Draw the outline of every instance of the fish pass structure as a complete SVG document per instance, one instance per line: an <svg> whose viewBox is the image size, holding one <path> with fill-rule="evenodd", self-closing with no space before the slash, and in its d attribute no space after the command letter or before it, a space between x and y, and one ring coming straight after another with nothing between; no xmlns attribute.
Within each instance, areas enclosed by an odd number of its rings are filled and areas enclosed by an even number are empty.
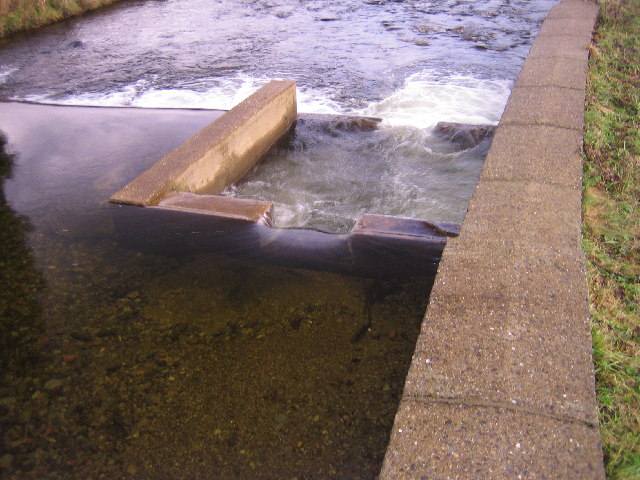
<svg viewBox="0 0 640 480"><path fill-rule="evenodd" d="M152 208L154 212L146 218L174 218L168 212L213 216L212 223L253 223L254 227L240 226L260 237L256 244L269 255L290 261L293 257L316 258L315 262L335 269L368 274L372 272L371 262L366 258L367 246L384 244L390 251L415 252L424 261L419 263L421 269L427 264L435 269L448 237L457 236L459 229L457 224L445 222L433 223L421 220L370 214L364 214L347 235L328 234L309 230L272 229L273 203L219 195L225 187L238 181L268 152L270 148L294 126L297 118L296 86L294 81L276 80L270 82L200 131L117 192L110 198L111 202ZM339 117L337 121L354 125L355 130L377 128L378 119ZM405 271L410 272L418 268L409 260L396 265L397 272ZM309 253L318 249L322 251L322 255Z"/></svg>

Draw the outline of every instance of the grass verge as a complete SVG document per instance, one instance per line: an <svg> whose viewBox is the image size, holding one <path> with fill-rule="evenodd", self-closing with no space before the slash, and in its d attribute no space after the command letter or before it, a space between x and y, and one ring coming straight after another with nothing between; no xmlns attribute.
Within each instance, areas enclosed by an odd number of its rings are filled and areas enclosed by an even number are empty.
<svg viewBox="0 0 640 480"><path fill-rule="evenodd" d="M111 4L119 0L0 0L0 12L6 12L0 16L0 39L21 31L34 29Z"/></svg>
<svg viewBox="0 0 640 480"><path fill-rule="evenodd" d="M583 246L587 257L597 394L607 478L619 480L640 480L640 214L640 3L636 0L599 0L600 15L591 52L585 123L585 152Z"/></svg>

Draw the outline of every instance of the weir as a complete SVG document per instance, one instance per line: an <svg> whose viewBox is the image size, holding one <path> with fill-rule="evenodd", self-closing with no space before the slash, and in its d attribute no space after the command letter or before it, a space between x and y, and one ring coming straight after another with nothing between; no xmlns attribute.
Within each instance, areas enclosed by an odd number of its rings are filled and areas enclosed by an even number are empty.
<svg viewBox="0 0 640 480"><path fill-rule="evenodd" d="M594 404L584 273L579 251L581 103L588 39L594 17L593 4L580 0L566 0L548 18L517 83L459 238L456 225L366 214L349 234L339 235L310 230L270 228L273 204L211 194L203 180L186 166L138 203L104 205L102 201L149 165L146 160L164 155L197 129L186 130L191 115L210 121L211 113L146 111L6 104L0 113L0 124L16 147L17 183L6 183L10 208L33 224L14 221L20 228L11 243L31 243L39 271L50 284L42 299L47 337L33 336L51 368L43 375L15 380L27 408L17 412L6 396L2 415L11 409L8 425L48 426L43 437L27 437L14 462L63 459L54 466L77 478L135 476L136 470L154 478L211 477L213 467L221 478L338 478L373 478L379 471L375 452L387 451L380 478L603 478ZM356 75L344 65L383 65L421 65L404 44L400 56L387 53L399 46L377 32L379 55L311 71L308 78L340 87L341 95L356 98L363 84L385 75ZM61 89L80 92L73 67L87 65L92 90L101 80L99 66L86 59L62 62L55 53L93 51L62 35L64 43L45 55L74 73L60 78ZM20 71L5 73L21 98L28 91L29 67L37 85L43 84L40 42L31 55L19 50L13 58L28 59ZM386 283L389 272L405 275L431 261L433 272L443 256L426 319L420 326L431 284L416 277L400 286ZM493 45L503 53L528 49L528 42L505 49L501 42L512 34L502 30L494 42L480 39L472 56L489 55L488 69L498 68ZM449 141L467 145L483 138L485 131L460 131L454 121L473 123L465 115L435 129ZM186 54L204 45L203 59L183 58L184 65L201 65L207 76L220 74L208 62L211 46L181 32L173 37L187 42ZM131 55L132 60L108 71L132 73L133 83L151 71L172 72L166 65L140 62L141 55ZM215 158L205 137L197 137L180 148L198 158ZM331 38L341 49L362 54L336 33L359 34L370 29L342 28L336 18ZM120 19L105 25L94 21L95 31L123 38L130 25ZM378 280L305 271L297 265L384 277ZM145 100L167 84L185 86L178 78L163 79L132 99ZM414 317L405 316L408 286L423 299ZM206 23L202 38L210 38L211 16L181 3ZM261 58L246 65L276 65L259 49L245 48ZM508 18L493 11L496 3L518 8L513 2L487 2L487 18ZM455 56L434 34L430 51ZM409 375L399 359L401 352L415 353ZM373 128L369 120L348 124L338 123L338 128ZM326 79L335 73L354 80L355 87ZM385 411L397 420L387 449L390 423L381 420ZM148 54L145 41L127 42L143 48L149 63L165 56ZM425 35L438 25L421 23L410 28ZM412 85L433 77L416 71L407 82ZM260 265L266 258L295 269ZM230 10L225 2L203 2L206 6ZM370 440L377 431L383 444L377 451ZM242 37L252 36L244 11ZM519 62L503 56L502 64L518 69ZM384 110L370 109L364 113L390 118ZM349 27L366 15L355 9ZM457 18L445 31L458 36ZM256 24L277 32L262 16ZM300 61L289 49L282 49L295 65ZM400 409L394 399L405 383ZM391 24L386 34L406 33ZM116 42L101 40L116 54ZM322 48L321 60L336 58ZM441 5L452 12L460 1ZM156 19L175 18L162 10ZM526 32L536 29L523 21Z"/></svg>
<svg viewBox="0 0 640 480"><path fill-rule="evenodd" d="M457 237L460 225L449 222L434 222L383 215L363 214L349 234L337 235L302 229L278 229L271 233L273 202L218 195L225 187L238 181L261 160L270 148L294 126L297 119L296 86L294 81L274 80L264 86L197 133L109 198L111 202L152 208L169 221L168 211L216 217L215 224L235 225L236 221L255 223L256 227L245 227L245 235L259 237L258 250L271 258L288 260L298 255L308 267L310 257L314 266L352 273L376 271L368 265L377 261L372 257L361 252L367 252L367 245L384 243L392 249L414 253L413 260L420 258L427 261L418 264L436 266L448 237ZM333 128L358 132L376 130L381 119L373 118L324 115L313 115L313 121L325 122ZM216 243L223 249L228 249L224 241L216 240L215 232L205 240L207 244ZM402 268L409 273L415 269L403 261ZM125 221L122 228L135 229L137 225L132 225ZM321 255L309 253L320 246ZM456 129L456 125L447 125L442 130ZM143 237L153 236L152 231L146 231ZM153 223L157 222L156 215L141 218L154 218Z"/></svg>

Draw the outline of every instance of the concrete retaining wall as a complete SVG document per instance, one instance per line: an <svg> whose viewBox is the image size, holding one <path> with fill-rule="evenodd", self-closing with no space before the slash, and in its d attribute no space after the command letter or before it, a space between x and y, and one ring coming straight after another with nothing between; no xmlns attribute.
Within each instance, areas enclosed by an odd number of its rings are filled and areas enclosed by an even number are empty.
<svg viewBox="0 0 640 480"><path fill-rule="evenodd" d="M266 85L170 153L111 197L113 202L145 206L158 204L171 191L217 194L227 185L235 182L247 173L279 137L286 133L296 119L296 96L295 81L272 81Z"/></svg>
<svg viewBox="0 0 640 480"><path fill-rule="evenodd" d="M408 376L380 478L384 480L415 479L603 479L604 475L597 416L585 269L581 243L581 216L582 134L588 49L598 9L591 1L565 0L551 10L538 35L510 97L486 160L485 166L458 238L447 241Z"/></svg>

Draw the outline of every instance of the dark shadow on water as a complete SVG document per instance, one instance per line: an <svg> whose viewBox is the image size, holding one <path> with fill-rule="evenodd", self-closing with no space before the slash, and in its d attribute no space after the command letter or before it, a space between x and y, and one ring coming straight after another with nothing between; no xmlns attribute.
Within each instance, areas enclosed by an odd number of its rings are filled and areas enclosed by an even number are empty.
<svg viewBox="0 0 640 480"><path fill-rule="evenodd" d="M15 157L5 150L6 142L4 134L0 131L0 304L0 377L3 383L7 380L8 372L21 372L37 358L37 349L35 345L41 333L41 309L36 295L43 285L43 279L34 266L32 253L26 242L30 228L28 219L15 213L6 202L3 185L5 178L10 177Z"/></svg>
<svg viewBox="0 0 640 480"><path fill-rule="evenodd" d="M5 135L0 131L0 477L5 478L4 474L13 470L15 459L25 451L23 445L30 436L31 415L22 408L31 401L32 374L40 368L43 357L41 349L45 340L43 336L42 310L38 296L44 285L44 279L34 266L33 255L28 243L29 232L31 228L28 219L15 213L6 201L4 188L5 180L11 175L16 157L7 151Z"/></svg>

